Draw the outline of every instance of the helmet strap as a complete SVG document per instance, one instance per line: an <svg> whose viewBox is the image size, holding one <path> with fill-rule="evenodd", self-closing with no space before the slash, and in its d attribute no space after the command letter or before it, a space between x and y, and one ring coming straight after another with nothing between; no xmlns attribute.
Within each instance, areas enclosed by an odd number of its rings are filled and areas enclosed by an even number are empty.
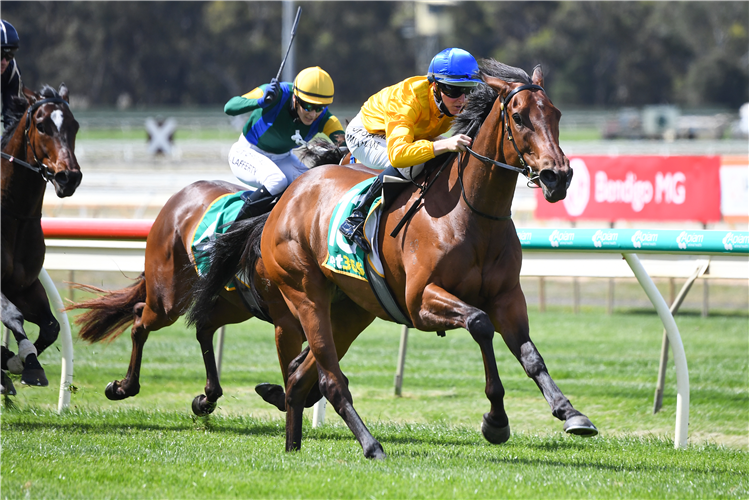
<svg viewBox="0 0 749 500"><path fill-rule="evenodd" d="M450 113L447 107L442 98L439 90L437 85L435 83L433 93L434 91L434 99L437 106L441 113L449 117L453 117L454 115Z"/></svg>
<svg viewBox="0 0 749 500"><path fill-rule="evenodd" d="M292 118L292 121L295 122L300 121L299 115L296 109L296 95L292 93L291 99L289 100L290 104L290 108L289 111Z"/></svg>

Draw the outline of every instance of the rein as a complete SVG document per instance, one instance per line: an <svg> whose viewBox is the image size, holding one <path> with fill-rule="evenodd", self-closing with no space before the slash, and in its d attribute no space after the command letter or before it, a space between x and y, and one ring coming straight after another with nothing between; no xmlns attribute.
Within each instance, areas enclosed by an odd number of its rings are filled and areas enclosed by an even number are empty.
<svg viewBox="0 0 749 500"><path fill-rule="evenodd" d="M34 148L32 146L31 150L36 166L29 163L4 152L0 153L1 157L13 164L17 164L40 174L44 181L48 182L53 179L54 175L49 167L39 160L36 155ZM31 145L29 134L31 118L32 114L41 106L47 104L68 104L65 100L59 97L54 97L41 100L36 102L29 107L26 113L26 122L24 132L24 145Z"/></svg>

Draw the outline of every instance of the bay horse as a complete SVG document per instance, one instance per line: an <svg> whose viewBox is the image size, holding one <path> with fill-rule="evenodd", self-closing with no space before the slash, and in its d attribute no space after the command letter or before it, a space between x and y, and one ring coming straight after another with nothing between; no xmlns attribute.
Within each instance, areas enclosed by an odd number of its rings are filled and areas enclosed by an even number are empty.
<svg viewBox="0 0 749 500"><path fill-rule="evenodd" d="M109 291L83 284L74 284L75 288L99 295L94 298L69 305L67 311L84 309L88 311L77 316L74 322L80 326L79 337L90 343L114 340L131 325L132 350L129 365L124 379L111 381L105 388L105 396L111 400L121 400L138 395L140 388L140 375L144 346L150 333L174 324L187 311L198 276L190 250L193 236L206 211L213 201L224 195L241 191L243 187L228 182L202 180L191 184L172 195L156 217L147 237L145 255L145 269L132 285L120 290ZM195 415L204 416L214 412L218 400L223 394L216 364L213 340L216 330L224 325L241 323L255 316L248 308L237 290L223 290L208 309L196 329L206 373L205 393L194 397L191 408ZM285 381L289 364L300 352L304 338L299 327L287 329L290 333L285 336L280 329L276 336L279 361ZM266 307L260 320L269 315L280 322L297 320L289 315L278 289L261 284L262 273L256 273L257 288ZM259 384L256 390L262 397L280 410L285 411L283 389L271 384ZM337 161L343 156L342 151L335 148L313 154L315 143L311 143L309 148L301 151L302 160L313 157L317 162ZM259 244L261 235L258 231L257 235L241 236ZM321 396L318 390L307 406L314 404Z"/></svg>
<svg viewBox="0 0 749 500"><path fill-rule="evenodd" d="M555 202L564 199L573 173L559 145L560 113L543 90L543 72L538 65L530 78L524 70L486 59L481 66L484 83L470 95L465 111L456 118L455 131L474 136L472 151L448 160L441 175L435 174L417 210L394 237L390 236L420 193L413 187L402 192L383 214L377 244L381 249L385 278L400 309L417 330L439 332L460 328L468 330L482 352L490 411L484 415L481 430L488 442L499 444L510 439L510 427L503 400L505 392L498 373L492 341L496 330L546 399L554 416L565 422L564 431L585 437L599 433L587 417L574 408L552 379L540 354L530 338L526 301L520 285L522 250L510 213L518 172L526 173L531 184L541 187L546 201ZM286 382L286 451L301 449L303 408L307 394L316 384L359 441L366 458L383 458L386 454L356 412L339 362L353 341L375 317L392 320L365 281L325 268L330 218L338 201L354 186L374 174L339 165L321 166L291 185L266 221L253 221L238 230L249 232L264 223L259 255L242 261L255 264L279 290L292 315L300 322L309 345L289 371ZM256 245L237 248L217 245L208 279L222 272L220 262L237 260L231 253L252 252ZM204 305L216 294L218 280L197 289L191 316L199 323ZM348 322L336 313L340 302L345 302Z"/></svg>
<svg viewBox="0 0 749 500"><path fill-rule="evenodd" d="M47 295L38 277L43 265L46 249L41 224L42 208L47 182L51 182L58 197L63 198L74 194L83 177L75 153L75 140L79 125L69 108L69 91L63 83L57 91L45 85L39 93L23 89L23 97L14 98L11 105L12 123L2 137L2 174L1 181L2 203L1 256L3 308L3 321L13 333L19 345L18 357L3 345L2 354L2 369L21 374L21 383L45 387L48 382L37 357L58 338L60 327L50 308ZM23 329L24 319L40 326L38 338L32 346Z"/></svg>

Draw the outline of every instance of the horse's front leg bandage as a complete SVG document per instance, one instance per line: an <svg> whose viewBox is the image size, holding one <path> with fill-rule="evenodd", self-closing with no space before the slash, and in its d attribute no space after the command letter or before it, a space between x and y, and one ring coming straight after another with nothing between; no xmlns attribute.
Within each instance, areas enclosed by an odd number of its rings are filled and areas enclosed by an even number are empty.
<svg viewBox="0 0 749 500"><path fill-rule="evenodd" d="M18 343L19 350L18 354L8 360L8 368L11 373L15 374L19 374L23 372L25 359L30 354L37 355L37 350L33 344L27 339L23 339Z"/></svg>

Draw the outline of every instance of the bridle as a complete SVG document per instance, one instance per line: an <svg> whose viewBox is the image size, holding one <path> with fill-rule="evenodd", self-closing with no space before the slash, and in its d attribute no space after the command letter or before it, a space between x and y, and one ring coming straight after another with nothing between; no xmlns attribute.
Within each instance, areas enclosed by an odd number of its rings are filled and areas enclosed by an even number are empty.
<svg viewBox="0 0 749 500"><path fill-rule="evenodd" d="M17 164L40 174L46 183L54 179L54 174L50 168L37 158L35 151L35 147L30 147L34 160L34 164L26 162L4 152L1 153L2 158L6 159L12 164ZM66 101L60 97L53 97L37 101L29 107L26 113L26 122L24 132L24 146L23 150L26 151L30 145L29 133L31 122L31 118L38 108L46 104L62 104L69 105Z"/></svg>
<svg viewBox="0 0 749 500"><path fill-rule="evenodd" d="M528 179L528 187L539 188L535 181L539 178L539 174L534 174L532 170L527 164L512 135L506 110L509 103L516 94L524 90L539 90L545 93L543 87L533 84L525 84L514 88L500 103L500 121L502 125L502 130L500 140L500 153L503 158L504 135L506 130L509 139L518 155L522 168L516 167L487 157L477 153L467 146L466 151L479 160L485 163L522 174ZM412 205L390 234L391 237L395 237L403 226L415 213L426 193L434 183L441 172L452 162L456 154L452 152L437 171L435 175L426 186L416 184L421 191L421 195ZM463 180L463 169L459 169L458 179L460 184L462 197L467 206L476 214L494 221L511 220L511 214L497 217L480 211L470 204L466 196ZM480 127L479 121L474 121L465 134L470 135L475 127Z"/></svg>
<svg viewBox="0 0 749 500"><path fill-rule="evenodd" d="M532 169L527 164L522 153L516 143L511 131L508 114L506 111L509 103L516 94L524 90L539 90L545 93L545 90L541 86L533 84L525 84L515 88L501 101L500 106L501 137L500 138L500 156L504 158L504 135L506 130L508 138L516 151L522 168L513 166L490 158L477 153L470 148L466 146L466 151L471 155L484 163L522 174L527 178L527 183L528 187L535 188L541 187L534 182L539 179L539 175L534 173ZM511 214L504 216L493 216L482 212L471 205L466 196L463 181L463 171L461 168L458 178L460 183L462 196L465 203L472 211L479 215L492 220L507 220L511 219Z"/></svg>

